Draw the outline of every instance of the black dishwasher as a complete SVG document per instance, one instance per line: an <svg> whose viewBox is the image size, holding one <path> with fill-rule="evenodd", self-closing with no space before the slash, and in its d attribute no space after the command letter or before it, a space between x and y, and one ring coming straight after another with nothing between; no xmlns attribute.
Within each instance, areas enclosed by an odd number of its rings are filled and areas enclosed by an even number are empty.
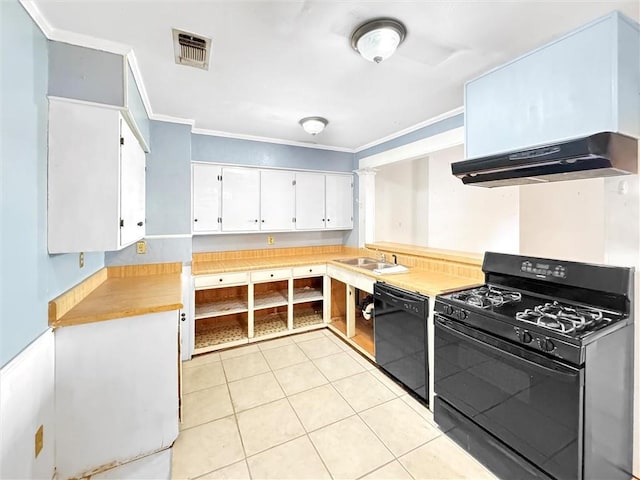
<svg viewBox="0 0 640 480"><path fill-rule="evenodd" d="M379 367L389 375L398 381L428 404L427 330L428 304L428 297L401 289L378 281L374 286L374 326L375 360Z"/></svg>

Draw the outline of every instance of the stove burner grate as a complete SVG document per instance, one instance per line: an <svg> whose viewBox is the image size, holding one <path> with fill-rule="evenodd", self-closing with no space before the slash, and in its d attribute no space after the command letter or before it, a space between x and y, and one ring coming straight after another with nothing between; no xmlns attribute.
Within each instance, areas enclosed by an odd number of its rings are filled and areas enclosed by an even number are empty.
<svg viewBox="0 0 640 480"><path fill-rule="evenodd" d="M564 333L570 333L578 331L586 330L595 325L604 322L610 323L611 320L604 317L602 311L587 307L575 307L563 305L556 301L552 303L546 303L524 311L516 313L516 319L521 321L535 324L546 328Z"/></svg>
<svg viewBox="0 0 640 480"><path fill-rule="evenodd" d="M485 309L494 306L500 306L509 303L517 302L521 300L521 293L489 286L485 286L473 289L452 294L451 298L465 303L474 306Z"/></svg>

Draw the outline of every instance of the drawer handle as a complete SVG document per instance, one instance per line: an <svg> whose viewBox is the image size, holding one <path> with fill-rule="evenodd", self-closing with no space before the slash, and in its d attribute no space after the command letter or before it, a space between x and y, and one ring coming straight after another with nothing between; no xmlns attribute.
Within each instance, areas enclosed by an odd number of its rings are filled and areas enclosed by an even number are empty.
<svg viewBox="0 0 640 480"><path fill-rule="evenodd" d="M222 282L223 280L223 278L220 278L219 281Z"/></svg>
<svg viewBox="0 0 640 480"><path fill-rule="evenodd" d="M143 226L143 222L141 221L137 223L137 226Z"/></svg>
<svg viewBox="0 0 640 480"><path fill-rule="evenodd" d="M273 272L271 275L270 273L270 277L274 277L274 276Z"/></svg>
<svg viewBox="0 0 640 480"><path fill-rule="evenodd" d="M309 272L312 272L314 270L310 269L309 268Z"/></svg>

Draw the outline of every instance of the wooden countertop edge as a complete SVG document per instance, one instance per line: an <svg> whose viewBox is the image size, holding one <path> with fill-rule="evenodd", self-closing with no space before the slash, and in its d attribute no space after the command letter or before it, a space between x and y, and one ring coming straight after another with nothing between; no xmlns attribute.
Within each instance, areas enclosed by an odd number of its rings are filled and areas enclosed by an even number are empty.
<svg viewBox="0 0 640 480"><path fill-rule="evenodd" d="M180 275L182 271L182 264L178 262L171 263L147 264L105 267L99 270L62 294L50 301L48 305L48 325L54 328L58 327L83 324L112 319L178 309L183 307L182 303L171 302L135 308L116 308L110 311L84 315L65 319L66 315L95 291L111 279L163 277L166 281L166 275L176 275L178 293L181 294ZM150 293L150 297L156 296Z"/></svg>
<svg viewBox="0 0 640 480"><path fill-rule="evenodd" d="M81 325L100 322L104 321L124 318L138 316L151 313L156 313L181 309L184 305L181 303L175 303L173 304L165 304L141 308L136 308L116 310L105 313L79 317L66 320L64 318L57 321L50 325L51 327L56 328Z"/></svg>

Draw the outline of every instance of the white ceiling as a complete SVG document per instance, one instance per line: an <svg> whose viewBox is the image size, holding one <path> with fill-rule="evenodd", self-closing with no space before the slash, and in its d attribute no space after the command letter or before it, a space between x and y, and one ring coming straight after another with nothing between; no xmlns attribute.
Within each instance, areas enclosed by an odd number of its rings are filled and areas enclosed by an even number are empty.
<svg viewBox="0 0 640 480"><path fill-rule="evenodd" d="M463 82L616 8L638 21L640 7L637 1L606 0L602 1L376 1L368 2L318 0L296 1L153 1L35 0L35 4L52 28L131 46L137 59L153 113L195 120L195 128L296 142L312 143L354 150L463 105ZM393 57L378 65L360 58L350 45L350 34L362 21L381 16L395 17L407 26L407 38ZM171 32L172 26L212 38L213 52L208 72L175 64ZM298 124L300 117L322 115L330 121L326 130L314 138L305 133Z"/></svg>

